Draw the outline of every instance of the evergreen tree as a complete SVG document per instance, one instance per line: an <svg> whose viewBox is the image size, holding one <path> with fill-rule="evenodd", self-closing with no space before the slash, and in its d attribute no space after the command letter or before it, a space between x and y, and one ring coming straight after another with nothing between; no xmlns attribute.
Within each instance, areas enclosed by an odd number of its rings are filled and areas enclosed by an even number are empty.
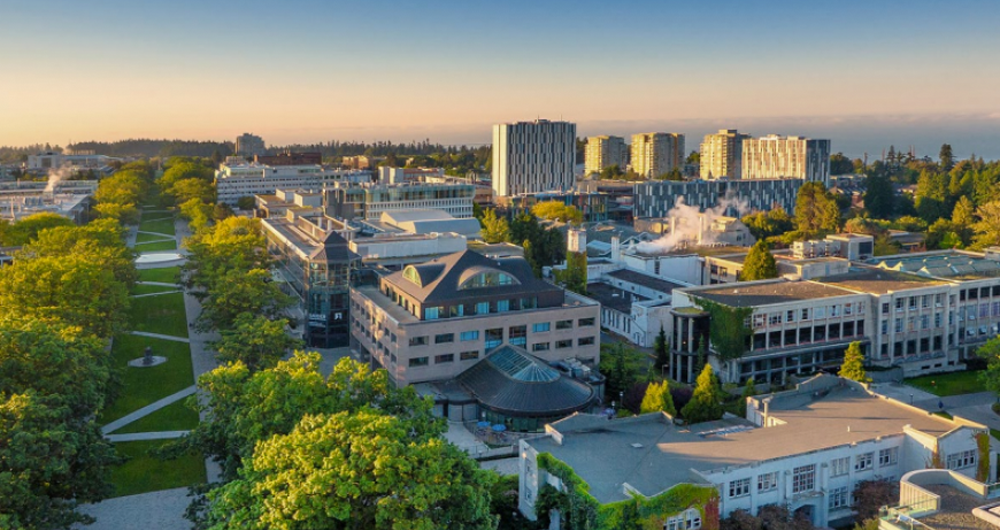
<svg viewBox="0 0 1000 530"><path fill-rule="evenodd" d="M845 354L844 360L839 372L840 377L864 383L872 381L867 375L863 366L864 358L861 348L861 343L858 341L854 341L849 346Z"/></svg>
<svg viewBox="0 0 1000 530"><path fill-rule="evenodd" d="M510 234L509 225L506 218L498 217L495 210L493 208L485 210L481 221L482 229L482 236L485 242L490 244L508 241Z"/></svg>
<svg viewBox="0 0 1000 530"><path fill-rule="evenodd" d="M892 217L894 210L894 192L890 178L886 175L882 174L874 175L867 176L866 183L867 188L864 198L865 207L871 216L875 218L888 219Z"/></svg>
<svg viewBox="0 0 1000 530"><path fill-rule="evenodd" d="M656 356L656 366L655 368L663 372L665 366L669 365L669 354L666 333L661 323L660 330L654 342L654 349Z"/></svg>
<svg viewBox="0 0 1000 530"><path fill-rule="evenodd" d="M939 162L941 167L945 172L949 172L954 166L954 158L951 144L942 144L939 155Z"/></svg>
<svg viewBox="0 0 1000 530"><path fill-rule="evenodd" d="M686 421L691 424L720 419L724 413L721 403L721 397L718 382L711 365L707 363L697 379L696 384L691 400L682 410L682 414Z"/></svg>
<svg viewBox="0 0 1000 530"><path fill-rule="evenodd" d="M676 411L670 391L669 384L666 380L660 383L654 382L648 386L640 407L640 414L655 412L665 412L671 416L676 416Z"/></svg>
<svg viewBox="0 0 1000 530"><path fill-rule="evenodd" d="M749 397L751 397L757 394L757 390L755 386L755 382L752 377L747 380L742 396L744 400Z"/></svg>
<svg viewBox="0 0 1000 530"><path fill-rule="evenodd" d="M758 240L746 256L743 269L741 273L740 280L745 281L750 281L777 278L778 272L775 259L771 253L765 240Z"/></svg>
<svg viewBox="0 0 1000 530"><path fill-rule="evenodd" d="M823 232L834 232L840 229L840 211L835 200L822 183L818 182L806 182L800 188L796 199L795 216L796 229L804 234L813 235Z"/></svg>

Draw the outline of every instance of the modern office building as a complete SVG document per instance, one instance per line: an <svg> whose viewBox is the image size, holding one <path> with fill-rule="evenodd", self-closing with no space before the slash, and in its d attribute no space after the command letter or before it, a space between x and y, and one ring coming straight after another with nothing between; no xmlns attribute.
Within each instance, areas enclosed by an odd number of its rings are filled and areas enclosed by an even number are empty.
<svg viewBox="0 0 1000 530"><path fill-rule="evenodd" d="M492 164L492 186L496 196L506 196L547 191L562 191L571 189L574 184L576 149L576 124L559 121L537 120L533 122L520 122L493 125Z"/></svg>
<svg viewBox="0 0 1000 530"><path fill-rule="evenodd" d="M334 184L324 189L324 206L328 216L348 219L379 220L383 213L399 210L430 209L442 210L454 217L461 219L473 217L473 202L476 192L475 185L467 183L442 183L438 184L420 183L408 183L406 184Z"/></svg>
<svg viewBox="0 0 1000 530"><path fill-rule="evenodd" d="M303 216L290 209L284 217L271 217L261 220L267 242L267 251L275 261L276 279L280 280L283 290L297 298L299 304L293 315L309 346L321 348L343 347L349 345L350 317L349 292L353 274L360 264L360 258L350 250L350 242L353 238L354 230L341 221L319 215Z"/></svg>
<svg viewBox="0 0 1000 530"><path fill-rule="evenodd" d="M444 169L440 168L403 168L382 166L378 168L378 182L382 184L396 184L418 182L429 182L439 180L443 181L445 176Z"/></svg>
<svg viewBox="0 0 1000 530"><path fill-rule="evenodd" d="M703 180L681 181L652 181L636 183L633 188L634 214L636 218L652 217L657 218L668 217L671 210L683 200L684 204L704 210L717 207L726 198L734 199L729 207L722 214L730 216L740 216L756 211L767 211L779 206L789 214L793 214L798 191L804 181L793 177L789 179L755 180ZM746 211L736 210L736 204L741 204Z"/></svg>
<svg viewBox="0 0 1000 530"><path fill-rule="evenodd" d="M767 179L795 178L828 184L830 175L831 140L817 140L796 136L785 137L773 134L761 138L744 140L742 150L742 179L752 180Z"/></svg>
<svg viewBox="0 0 1000 530"><path fill-rule="evenodd" d="M370 173L365 171L357 171L325 168L319 165L293 165L271 166L246 162L236 157L228 157L215 173L215 181L218 201L233 205L241 198L273 194L279 189L306 189L317 190L334 183L343 182L370 182Z"/></svg>
<svg viewBox="0 0 1000 530"><path fill-rule="evenodd" d="M996 479L995 451L977 441L990 433L987 426L960 418L947 419L874 393L856 382L821 374L797 385L796 389L747 399L746 416L690 425L677 425L668 414L656 413L621 419L579 414L546 426L546 436L519 441L519 510L534 521L544 488L551 487L569 497L568 505L587 505L580 526L603 529L626 527L678 530L718 528L719 520L740 509L755 515L763 505L782 505L817 527L842 527L852 522L851 498L859 482L878 479L895 480L935 463L967 486L976 475L979 462L986 466L986 483ZM615 526L602 526L600 521L615 521ZM558 513L551 516L561 519L571 514Z"/></svg>
<svg viewBox="0 0 1000 530"><path fill-rule="evenodd" d="M685 162L685 138L683 134L673 133L640 133L632 136L630 165L633 171L647 178L656 178L675 169L681 170Z"/></svg>
<svg viewBox="0 0 1000 530"><path fill-rule="evenodd" d="M717 179L742 179L742 155L743 141L751 137L747 134L741 134L735 129L721 129L718 133L705 135L700 148L700 160L699 169L701 178L706 180Z"/></svg>
<svg viewBox="0 0 1000 530"><path fill-rule="evenodd" d="M617 165L624 171L628 162L628 151L624 139L616 136L597 136L588 138L585 149L585 175L600 173L604 168Z"/></svg>
<svg viewBox="0 0 1000 530"><path fill-rule="evenodd" d="M235 143L235 155L243 157L250 157L258 155L262 155L266 153L266 146L264 140L259 136L254 135L250 133L244 133L237 137Z"/></svg>

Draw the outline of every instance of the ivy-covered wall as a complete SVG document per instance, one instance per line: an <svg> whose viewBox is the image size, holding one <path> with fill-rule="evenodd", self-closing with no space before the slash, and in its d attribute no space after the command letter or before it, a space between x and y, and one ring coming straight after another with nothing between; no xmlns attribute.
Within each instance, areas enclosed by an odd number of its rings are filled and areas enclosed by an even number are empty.
<svg viewBox="0 0 1000 530"><path fill-rule="evenodd" d="M561 513L561 528L577 530L662 530L667 519L691 508L697 508L701 514L703 530L719 530L719 499L715 487L689 484L680 484L652 498L636 496L631 499L603 505L589 493L589 486L569 466L555 458L549 453L540 453L537 457L538 468L560 479L563 485L563 492L549 485L545 485L541 490L534 508L540 518L546 518L549 510L556 509Z"/></svg>
<svg viewBox="0 0 1000 530"><path fill-rule="evenodd" d="M693 298L694 303L710 314L710 328L709 337L711 345L722 360L727 361L739 358L747 352L747 346L753 330L746 326L746 319L752 315L754 308L736 308L699 298Z"/></svg>

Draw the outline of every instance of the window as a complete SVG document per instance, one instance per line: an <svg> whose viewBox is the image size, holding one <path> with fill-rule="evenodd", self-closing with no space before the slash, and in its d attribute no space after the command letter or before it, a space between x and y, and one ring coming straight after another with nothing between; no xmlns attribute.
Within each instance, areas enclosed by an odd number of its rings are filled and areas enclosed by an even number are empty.
<svg viewBox="0 0 1000 530"><path fill-rule="evenodd" d="M830 510L835 509L843 508L848 506L848 494L847 487L841 487L837 488L831 488L828 493L829 505Z"/></svg>
<svg viewBox="0 0 1000 530"><path fill-rule="evenodd" d="M942 326L942 314L937 312L934 316L934 327L938 328Z"/></svg>
<svg viewBox="0 0 1000 530"><path fill-rule="evenodd" d="M929 315L921 315L920 320L920 329L928 329L930 326L930 319Z"/></svg>
<svg viewBox="0 0 1000 530"><path fill-rule="evenodd" d="M434 320L439 318L440 314L440 307L429 307L425 309L425 320Z"/></svg>
<svg viewBox="0 0 1000 530"><path fill-rule="evenodd" d="M573 320L561 320L556 322L556 329L558 330L571 329L573 326Z"/></svg>
<svg viewBox="0 0 1000 530"><path fill-rule="evenodd" d="M573 343L572 339L567 339L569 340L560 340L556 342L556 349L563 349L572 347Z"/></svg>
<svg viewBox="0 0 1000 530"><path fill-rule="evenodd" d="M930 295L923 295L921 298L921 307L924 308L928 308L930 305Z"/></svg>
<svg viewBox="0 0 1000 530"><path fill-rule="evenodd" d="M421 357L413 358L409 359L409 367L421 367L429 365L429 358L425 356Z"/></svg>
<svg viewBox="0 0 1000 530"><path fill-rule="evenodd" d="M975 466L977 461L976 450L969 450L947 455L946 460L946 467L951 470L960 469Z"/></svg>
<svg viewBox="0 0 1000 530"><path fill-rule="evenodd" d="M763 327L764 325L765 319L765 315L761 314L757 314L753 316L753 326L756 328Z"/></svg>
<svg viewBox="0 0 1000 530"><path fill-rule="evenodd" d="M419 337L414 337L410 338L409 343L410 346L422 346L428 344L428 336L421 336Z"/></svg>
<svg viewBox="0 0 1000 530"><path fill-rule="evenodd" d="M789 323L794 322L795 322L795 311L793 310L788 310L787 312L786 310L785 321Z"/></svg>
<svg viewBox="0 0 1000 530"><path fill-rule="evenodd" d="M903 331L902 330L903 324L903 319L901 318L896 318L895 322L894 323L894 331L898 333Z"/></svg>
<svg viewBox="0 0 1000 530"><path fill-rule="evenodd" d="M517 284L519 283L509 275L498 271L491 271L477 274L461 283L459 290L471 289L487 287L492 287Z"/></svg>
<svg viewBox="0 0 1000 530"><path fill-rule="evenodd" d="M519 326L511 326L509 329L509 344L523 347L526 345L527 325L521 325Z"/></svg>
<svg viewBox="0 0 1000 530"><path fill-rule="evenodd" d="M866 453L857 456L855 460L855 465L854 467L856 471L860 471L870 469L873 467L873 453Z"/></svg>
<svg viewBox="0 0 1000 530"><path fill-rule="evenodd" d="M768 322L770 326L779 325L782 321L782 315L779 313L773 313L769 315Z"/></svg>
<svg viewBox="0 0 1000 530"><path fill-rule="evenodd" d="M888 314L889 312L889 303L882 303L882 314Z"/></svg>
<svg viewBox="0 0 1000 530"><path fill-rule="evenodd" d="M480 315L488 314L490 305L489 302L480 302L475 304L475 314Z"/></svg>
<svg viewBox="0 0 1000 530"><path fill-rule="evenodd" d="M792 487L793 493L800 493L814 490L815 480L815 464L793 468L793 474Z"/></svg>
<svg viewBox="0 0 1000 530"><path fill-rule="evenodd" d="M913 296L915 297L909 297L908 300L908 309L911 310L915 310L917 307L917 297Z"/></svg>
<svg viewBox="0 0 1000 530"><path fill-rule="evenodd" d="M943 303L943 293L939 293L935 295L935 306L937 307L941 307Z"/></svg>
<svg viewBox="0 0 1000 530"><path fill-rule="evenodd" d="M766 492L775 490L777 488L778 476L777 472L771 472L758 475L758 483L757 488L758 492Z"/></svg>
<svg viewBox="0 0 1000 530"><path fill-rule="evenodd" d="M443 354L435 356L435 364L450 363L454 361L454 354Z"/></svg>
<svg viewBox="0 0 1000 530"><path fill-rule="evenodd" d="M550 350L550 343L546 342L544 343L536 343L532 345L532 351L535 352L547 351Z"/></svg>
<svg viewBox="0 0 1000 530"><path fill-rule="evenodd" d="M503 339L503 328L487 329L485 335L485 347L488 349L493 348L498 346L502 343Z"/></svg>
<svg viewBox="0 0 1000 530"><path fill-rule="evenodd" d="M578 326L583 327L591 327L595 325L595 320L592 316L591 318L582 318L578 320Z"/></svg>
<svg viewBox="0 0 1000 530"><path fill-rule="evenodd" d="M817 319L821 318L825 318L826 314L826 312L825 307L818 307L814 309L814 318Z"/></svg>
<svg viewBox="0 0 1000 530"><path fill-rule="evenodd" d="M843 457L843 458L832 459L830 466L831 468L831 476L833 477L846 475L849 473L850 457Z"/></svg>
<svg viewBox="0 0 1000 530"><path fill-rule="evenodd" d="M508 312L510 309L510 305L509 300L500 300L496 302L497 312Z"/></svg>
<svg viewBox="0 0 1000 530"><path fill-rule="evenodd" d="M667 519L663 525L664 530L699 530L702 526L701 516L699 511L695 508L691 508L682 513Z"/></svg>
<svg viewBox="0 0 1000 530"><path fill-rule="evenodd" d="M879 467L884 466L893 465L897 463L898 457L898 448L893 447L891 448L883 449L879 451Z"/></svg>
<svg viewBox="0 0 1000 530"><path fill-rule="evenodd" d="M729 497L732 498L745 496L750 494L750 478L745 478L741 479L735 480L729 482Z"/></svg>
<svg viewBox="0 0 1000 530"><path fill-rule="evenodd" d="M445 334L439 334L435 336L435 344L450 343L454 342L454 333L447 333Z"/></svg>
<svg viewBox="0 0 1000 530"><path fill-rule="evenodd" d="M536 333L546 332L550 331L550 323L547 322L543 323L537 323L533 324L532 331Z"/></svg>
<svg viewBox="0 0 1000 530"><path fill-rule="evenodd" d="M841 309L839 305L832 305L834 306L830 306L830 316L832 317L836 317L840 315L840 311Z"/></svg>
<svg viewBox="0 0 1000 530"><path fill-rule="evenodd" d="M895 306L896 312L900 312L903 310L904 304L904 298L900 297L895 300Z"/></svg>
<svg viewBox="0 0 1000 530"><path fill-rule="evenodd" d="M884 335L888 333L888 321L886 320L882 320L880 324L881 332Z"/></svg>
<svg viewBox="0 0 1000 530"><path fill-rule="evenodd" d="M801 320L809 320L810 317L808 308L806 308L801 310Z"/></svg>
<svg viewBox="0 0 1000 530"><path fill-rule="evenodd" d="M460 353L460 359L461 361L478 359L479 355L479 351L466 351Z"/></svg>
<svg viewBox="0 0 1000 530"><path fill-rule="evenodd" d="M578 346L592 345L596 342L594 337L586 337L578 339Z"/></svg>
<svg viewBox="0 0 1000 530"><path fill-rule="evenodd" d="M479 333L478 329L473 331L466 331L460 333L460 341L474 341L479 339Z"/></svg>
<svg viewBox="0 0 1000 530"><path fill-rule="evenodd" d="M844 314L847 315L851 315L853 312L853 305L852 303L848 303L844 305Z"/></svg>

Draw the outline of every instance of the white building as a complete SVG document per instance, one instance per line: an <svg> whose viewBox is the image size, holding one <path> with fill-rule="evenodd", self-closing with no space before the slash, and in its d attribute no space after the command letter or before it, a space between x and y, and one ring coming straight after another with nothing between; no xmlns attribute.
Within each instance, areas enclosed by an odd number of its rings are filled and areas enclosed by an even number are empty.
<svg viewBox="0 0 1000 530"><path fill-rule="evenodd" d="M797 136L785 137L773 134L761 138L744 140L742 148L742 179L754 180L759 179L797 178L809 181L816 181L827 185L830 175L830 157L831 145L830 140L818 140Z"/></svg>
<svg viewBox="0 0 1000 530"><path fill-rule="evenodd" d="M633 171L647 178L656 178L675 169L682 170L685 160L685 138L683 134L673 133L641 133L632 135L631 152L631 167Z"/></svg>
<svg viewBox="0 0 1000 530"><path fill-rule="evenodd" d="M242 197L251 197L255 195L272 195L279 189L319 189L336 182L370 181L370 173L366 171L331 169L318 165L305 165L271 166L254 163L249 163L235 157L230 157L215 171L215 182L219 202L234 204Z"/></svg>
<svg viewBox="0 0 1000 530"><path fill-rule="evenodd" d="M417 182L437 181L439 179L444 179L445 175L444 169L440 168L403 168L382 166L378 168L378 182L384 184L395 184Z"/></svg>
<svg viewBox="0 0 1000 530"><path fill-rule="evenodd" d="M652 348L659 332L662 328L668 338L671 334L672 315L671 310L671 294L674 288L686 287L685 285L660 279L630 269L618 269L604 272L598 279L587 285L587 296L601 303L601 327L613 333L626 338L632 343L647 348Z"/></svg>
<svg viewBox="0 0 1000 530"><path fill-rule="evenodd" d="M559 121L537 120L533 121L493 125L492 172L492 185L496 196L506 196L547 191L568 190L574 185L576 124Z"/></svg>
<svg viewBox="0 0 1000 530"><path fill-rule="evenodd" d="M424 262L434 258L463 251L467 248L467 241L464 236L454 233L435 233L428 234L388 233L377 234L372 237L356 237L349 242L350 250L361 257L363 264L397 268L403 265Z"/></svg>
<svg viewBox="0 0 1000 530"><path fill-rule="evenodd" d="M44 152L28 156L26 167L29 171L42 171L62 168L72 171L81 171L92 170L107 173L112 171L110 164L121 159L92 153L66 154L55 152Z"/></svg>

